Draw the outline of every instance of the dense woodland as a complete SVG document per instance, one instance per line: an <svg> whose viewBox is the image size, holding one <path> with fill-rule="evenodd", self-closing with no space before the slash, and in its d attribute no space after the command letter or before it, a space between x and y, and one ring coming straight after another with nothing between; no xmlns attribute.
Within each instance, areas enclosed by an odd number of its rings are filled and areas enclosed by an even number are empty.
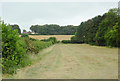
<svg viewBox="0 0 120 81"><path fill-rule="evenodd" d="M48 24L44 25L32 25L30 28L30 30L41 35L74 35L76 31L77 27L78 26L69 25L65 26L61 26L54 24L46 25Z"/></svg>
<svg viewBox="0 0 120 81"><path fill-rule="evenodd" d="M101 16L99 15L93 18L81 23L78 27L74 37L71 38L71 42L74 43L88 43L94 45L107 46L116 47L120 47L120 15L118 15L118 9L114 8L116 9L110 9L109 12L106 13ZM70 42L69 40L68 42Z"/></svg>

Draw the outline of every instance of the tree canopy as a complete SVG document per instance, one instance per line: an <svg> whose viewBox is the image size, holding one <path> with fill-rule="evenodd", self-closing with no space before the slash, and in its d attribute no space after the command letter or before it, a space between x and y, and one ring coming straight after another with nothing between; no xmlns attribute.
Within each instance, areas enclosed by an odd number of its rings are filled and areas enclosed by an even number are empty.
<svg viewBox="0 0 120 81"><path fill-rule="evenodd" d="M62 26L61 26L54 24L49 24L51 25L45 24L47 25L32 25L30 28L30 30L41 35L73 35L76 31L77 27L72 25Z"/></svg>
<svg viewBox="0 0 120 81"><path fill-rule="evenodd" d="M114 8L116 9L111 9L106 13L101 16L99 15L95 17L84 22L83 22L78 26L77 31L75 35L76 36L72 38L71 37L72 41L79 43L86 43L99 45L104 46L106 45L107 46L117 47L120 46L120 23L119 25L120 21L120 15L116 14L118 13L118 9Z"/></svg>
<svg viewBox="0 0 120 81"><path fill-rule="evenodd" d="M12 26L12 30L16 30L17 29L19 34L21 34L21 30L19 26L16 24L12 25L10 26Z"/></svg>

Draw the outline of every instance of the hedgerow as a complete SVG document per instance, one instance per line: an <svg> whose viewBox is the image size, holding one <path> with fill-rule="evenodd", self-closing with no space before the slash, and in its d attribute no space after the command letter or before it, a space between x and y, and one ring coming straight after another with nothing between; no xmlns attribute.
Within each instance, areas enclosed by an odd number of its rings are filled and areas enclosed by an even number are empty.
<svg viewBox="0 0 120 81"><path fill-rule="evenodd" d="M16 30L11 31L12 27L12 26L6 24L5 25L3 21L2 26L2 65L3 63L2 67L2 71L3 73L7 73L11 74L15 73L16 69L20 67L21 66L23 62L22 62L23 60L22 59L26 57L26 55L25 51L26 51L21 45L21 44L24 45L21 43L19 43L20 38L19 37L18 31Z"/></svg>
<svg viewBox="0 0 120 81"><path fill-rule="evenodd" d="M10 25L4 24L4 23L3 21L1 25L0 25L2 28L2 70L3 74L13 74L17 72L15 71L19 68L24 67L31 64L32 62L32 61L29 57L30 54L35 54L39 53L40 50L44 48L48 47L53 44L55 43L56 39L57 38L50 38L49 41L45 42L45 41L36 40L38 39L29 38L29 36L25 35L21 37L19 37L19 35L18 30L12 30L12 26Z"/></svg>

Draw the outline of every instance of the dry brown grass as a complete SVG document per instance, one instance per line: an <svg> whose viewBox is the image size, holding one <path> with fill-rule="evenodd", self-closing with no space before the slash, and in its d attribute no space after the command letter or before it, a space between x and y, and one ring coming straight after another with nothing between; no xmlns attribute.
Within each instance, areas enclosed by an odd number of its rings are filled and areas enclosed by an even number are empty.
<svg viewBox="0 0 120 81"><path fill-rule="evenodd" d="M109 48L105 47L93 46L86 44L55 44L55 45L45 49L40 52L36 58L32 57L32 59L38 58L41 57L41 60L39 60L34 64L30 66L19 70L13 77L15 79L117 79L118 77L118 49L116 48Z"/></svg>
<svg viewBox="0 0 120 81"><path fill-rule="evenodd" d="M71 37L75 35L29 35L29 37L34 38L40 40L44 39L48 39L50 37L56 37L56 39L60 41L65 40L70 40Z"/></svg>

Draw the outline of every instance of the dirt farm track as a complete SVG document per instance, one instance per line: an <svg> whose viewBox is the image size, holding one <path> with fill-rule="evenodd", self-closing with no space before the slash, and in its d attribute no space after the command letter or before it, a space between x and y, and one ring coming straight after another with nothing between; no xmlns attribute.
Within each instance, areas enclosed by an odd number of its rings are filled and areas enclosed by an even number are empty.
<svg viewBox="0 0 120 81"><path fill-rule="evenodd" d="M42 55L41 56L42 59L38 61L34 64L30 66L24 68L18 71L17 74L15 74L13 78L26 79L117 79L118 77L118 49L116 48L111 48L96 46L91 46L87 44L56 44L52 46L41 51L38 55Z"/></svg>

